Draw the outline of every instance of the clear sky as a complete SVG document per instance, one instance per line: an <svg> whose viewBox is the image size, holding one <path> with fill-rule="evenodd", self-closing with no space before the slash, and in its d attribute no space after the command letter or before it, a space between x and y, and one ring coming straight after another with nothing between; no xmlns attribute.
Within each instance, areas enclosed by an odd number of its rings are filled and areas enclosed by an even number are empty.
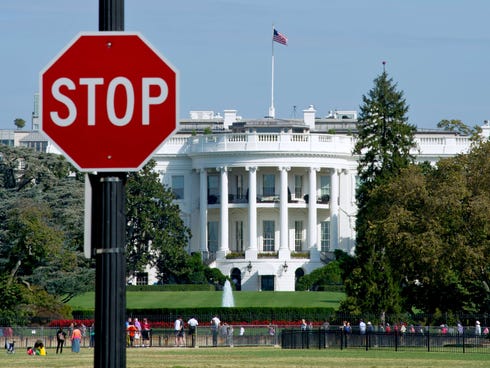
<svg viewBox="0 0 490 368"><path fill-rule="evenodd" d="M459 119L472 127L490 118L490 0L183 0L125 0L125 31L139 31L180 71L179 118L188 118L190 110L211 110L222 113L226 109L236 109L243 118L260 118L267 114L271 101L271 54L272 24L289 39L288 47L275 43L275 98L276 118L302 117L302 110L313 104L319 117L327 115L329 110L358 110L364 96L373 86L373 81L382 71L382 62L386 61L386 70L404 93L409 109L409 122L421 128L435 128L440 119ZM24 118L30 127L34 93L38 91L39 73L80 31L98 31L98 0L0 0L0 129L14 128L14 118Z"/></svg>

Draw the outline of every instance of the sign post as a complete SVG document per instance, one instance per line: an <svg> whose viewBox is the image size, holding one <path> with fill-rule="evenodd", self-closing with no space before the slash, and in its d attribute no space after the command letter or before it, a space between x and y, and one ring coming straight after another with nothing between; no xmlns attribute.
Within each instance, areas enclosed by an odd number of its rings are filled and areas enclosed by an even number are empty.
<svg viewBox="0 0 490 368"><path fill-rule="evenodd" d="M125 280L126 276L125 243L126 216L125 205L125 192L126 172L117 172L112 174L92 174L88 175L92 188L92 235L91 244L97 245L95 249L96 267L95 333L94 367L98 368L107 367L113 368L120 367L126 368L126 331L125 327L126 307L126 297ZM99 0L99 31L124 31L124 0Z"/></svg>
<svg viewBox="0 0 490 368"><path fill-rule="evenodd" d="M40 76L41 100L41 129L78 169L89 173L85 179L90 181L91 199L90 248L87 253L96 259L95 342L94 367L103 368L126 368L126 270L125 247L126 214L125 207L125 184L128 171L138 171L177 127L177 72L151 45L138 34L124 32L124 0L99 0L99 32L82 34L66 47L58 57L42 71Z"/></svg>

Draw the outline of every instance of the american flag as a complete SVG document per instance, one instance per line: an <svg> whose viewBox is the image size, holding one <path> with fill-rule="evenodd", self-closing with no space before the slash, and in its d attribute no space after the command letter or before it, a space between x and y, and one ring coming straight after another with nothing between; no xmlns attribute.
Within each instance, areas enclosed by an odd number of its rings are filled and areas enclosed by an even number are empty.
<svg viewBox="0 0 490 368"><path fill-rule="evenodd" d="M288 39L284 35L280 33L275 29L273 31L273 41L277 42L284 45L287 45Z"/></svg>

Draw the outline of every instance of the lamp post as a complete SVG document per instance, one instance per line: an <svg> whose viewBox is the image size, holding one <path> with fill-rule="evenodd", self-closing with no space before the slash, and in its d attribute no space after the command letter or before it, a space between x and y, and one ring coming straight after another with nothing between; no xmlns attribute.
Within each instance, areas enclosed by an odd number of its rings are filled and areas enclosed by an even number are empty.
<svg viewBox="0 0 490 368"><path fill-rule="evenodd" d="M288 264L287 266L286 260L282 266L283 268L284 273L285 272L287 272L288 268Z"/></svg>
<svg viewBox="0 0 490 368"><path fill-rule="evenodd" d="M253 266L252 265L250 260L249 263L246 267L249 273L251 272Z"/></svg>

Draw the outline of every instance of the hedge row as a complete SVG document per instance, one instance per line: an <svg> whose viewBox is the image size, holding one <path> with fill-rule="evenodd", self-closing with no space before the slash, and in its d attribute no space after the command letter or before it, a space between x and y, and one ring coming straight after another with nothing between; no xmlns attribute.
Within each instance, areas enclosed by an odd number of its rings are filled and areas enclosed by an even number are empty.
<svg viewBox="0 0 490 368"><path fill-rule="evenodd" d="M222 307L218 307L214 308L210 307L202 308L169 308L147 309L127 309L127 313L128 317L148 318L153 321L171 322L175 320L177 316L181 316L186 320L193 316L205 322L210 320L214 315L218 315L222 321L230 321L248 323L253 323L257 321L281 321L294 322L303 319L314 321L322 321L333 316L335 312L333 308L324 308L320 307L312 308L303 307L299 308L283 307L285 308L271 307L251 307L247 308L239 307L230 308ZM94 310L74 310L72 314L74 319L92 319L94 315Z"/></svg>
<svg viewBox="0 0 490 368"><path fill-rule="evenodd" d="M156 292L167 291L215 291L216 289L214 285L210 284L166 284L164 285L129 285L126 287L126 291L152 291Z"/></svg>

